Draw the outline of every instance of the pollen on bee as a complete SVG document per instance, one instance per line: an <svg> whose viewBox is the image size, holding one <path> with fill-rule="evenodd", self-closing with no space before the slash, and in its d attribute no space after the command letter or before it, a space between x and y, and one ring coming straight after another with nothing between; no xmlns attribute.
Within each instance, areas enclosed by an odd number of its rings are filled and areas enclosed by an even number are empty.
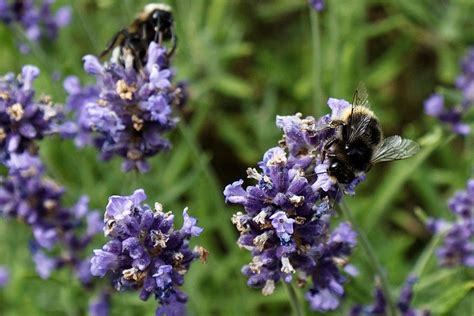
<svg viewBox="0 0 474 316"><path fill-rule="evenodd" d="M341 115L340 119L343 121L347 121L350 115L355 113L360 114L366 115L371 117L375 117L375 114L368 108L364 106L356 106L353 108L349 106L341 113Z"/></svg>
<svg viewBox="0 0 474 316"><path fill-rule="evenodd" d="M144 6L144 13L147 14L149 14L154 11L157 10L165 11L170 12L172 11L172 9L169 5L162 3L151 3Z"/></svg>

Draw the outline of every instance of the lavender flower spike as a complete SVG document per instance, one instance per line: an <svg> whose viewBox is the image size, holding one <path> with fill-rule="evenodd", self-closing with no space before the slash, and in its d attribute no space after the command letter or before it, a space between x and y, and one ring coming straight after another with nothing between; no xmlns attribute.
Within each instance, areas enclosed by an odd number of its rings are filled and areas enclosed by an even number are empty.
<svg viewBox="0 0 474 316"><path fill-rule="evenodd" d="M431 219L429 223L429 227L433 232L438 233L446 232L442 246L437 250L437 254L440 265L451 267L462 265L468 267L474 267L474 179L470 179L467 184L466 190L458 192L449 200L448 205L451 211L457 219L451 223L441 219Z"/></svg>
<svg viewBox="0 0 474 316"><path fill-rule="evenodd" d="M245 212L238 212L231 218L239 233L238 246L252 253L252 261L242 268L242 273L248 278L247 285L261 289L263 295L271 295L279 281L290 283L298 275L298 283L313 282L305 296L314 311L327 311L337 309L344 294L344 284L347 278L342 272L356 243L356 234L348 223L342 223L331 233L330 218L333 213L332 206L340 200L342 194L353 194L356 186L364 177L359 178L347 185L340 184L327 174L328 162L322 160L322 150L326 141L334 135L334 130L322 127L327 126L331 119L350 104L345 100L329 99L328 104L333 112L317 120L312 117L303 118L301 114L290 116L277 116L276 123L283 131L283 139L279 142L280 146L269 149L258 164L259 169L249 168L246 175L257 183L244 187L244 180L236 181L225 187L224 194L226 203L240 204Z"/></svg>
<svg viewBox="0 0 474 316"><path fill-rule="evenodd" d="M145 173L149 168L147 159L169 148L172 144L161 135L175 127L177 120L172 114L172 106L182 106L184 92L179 85L172 84L173 74L169 67L169 58L165 49L152 42L148 47L146 64L138 71L130 65L123 65L119 63L107 63L103 64L94 56L88 55L83 58L85 71L96 78L96 83L91 86L81 87L76 77L69 78L63 83L69 95L66 105L75 115L79 129L77 134L76 143L81 146L88 144L93 145L100 149L102 159L107 160L117 155L125 159L122 165L124 171L135 169Z"/></svg>
<svg viewBox="0 0 474 316"><path fill-rule="evenodd" d="M33 88L33 84L40 72L37 67L31 65L27 65L22 68L21 75L15 76L12 72L0 77L0 161L5 162L11 154L27 151L31 153L36 153L36 148L35 141L40 139L49 134L56 133L60 133L62 130L60 123L62 116L59 110L51 101L49 97L45 96L35 101L35 91Z"/></svg>
<svg viewBox="0 0 474 316"><path fill-rule="evenodd" d="M104 218L104 231L109 240L102 248L94 250L94 255L91 260L91 273L96 276L102 277L107 274L111 277L117 290L140 289L140 298L145 301L153 294L160 305L156 310L156 315L184 315L187 296L179 288L184 282L184 276L193 261L200 257L205 258L207 253L201 246L192 251L189 247L189 241L193 236L197 236L202 232L202 228L196 226L198 220L188 215L187 208L183 212L184 224L179 230L174 227L174 216L169 212L164 214L161 204L157 203L151 208L142 202L147 198L143 190L137 190L130 196L111 196L107 205Z"/></svg>
<svg viewBox="0 0 474 316"><path fill-rule="evenodd" d="M48 278L52 272L61 267L68 265L74 269L80 281L86 285L90 282L90 273L84 269L86 261L81 255L81 250L84 250L97 232L97 225L98 213L89 211L87 197L81 197L77 203L71 207L65 207L62 201L64 189L50 180L44 178L44 167L38 157L25 152L21 154L11 154L6 164L9 169L8 177L0 179L0 216L17 219L31 227L33 239L30 245L37 272L44 279ZM57 248L61 249L59 254Z"/></svg>
<svg viewBox="0 0 474 316"><path fill-rule="evenodd" d="M465 115L468 110L474 106L474 48L471 48L463 59L460 66L461 72L457 78L455 84L460 93L461 102L454 106L449 107L444 103L447 103L442 95L436 94L431 95L424 103L424 109L426 114L436 118L449 126L454 133L464 136L469 134L471 131L471 127L463 121Z"/></svg>
<svg viewBox="0 0 474 316"><path fill-rule="evenodd" d="M16 23L22 27L27 38L34 43L38 43L42 39L54 40L58 35L59 29L69 24L71 17L71 8L68 6L60 7L56 13L52 13L51 6L55 0L43 0L40 5L36 5L33 0L0 0L0 21L8 25ZM19 43L21 53L29 53L30 47L24 43Z"/></svg>
<svg viewBox="0 0 474 316"><path fill-rule="evenodd" d="M415 277L409 277L402 288L400 292L399 298L397 304L397 309L401 316L430 316L431 312L428 310L419 310L415 309L411 306L412 302L413 294L413 287L417 280ZM387 315L387 303L383 293L379 286L376 286L375 291L375 301L373 305L366 306L358 305L353 306L349 314L351 316L382 316Z"/></svg>

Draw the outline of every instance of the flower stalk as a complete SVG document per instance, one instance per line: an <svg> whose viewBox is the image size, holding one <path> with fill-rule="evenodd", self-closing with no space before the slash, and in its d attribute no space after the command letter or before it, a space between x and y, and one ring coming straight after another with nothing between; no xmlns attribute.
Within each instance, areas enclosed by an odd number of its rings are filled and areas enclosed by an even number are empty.
<svg viewBox="0 0 474 316"><path fill-rule="evenodd" d="M295 316L304 316L305 314L303 309L298 299L298 297L292 283L283 282L287 291L292 309Z"/></svg>
<svg viewBox="0 0 474 316"><path fill-rule="evenodd" d="M395 305L390 294L390 286L385 272L374 250L367 237L363 231L355 220L350 209L344 199L341 199L340 208L343 214L346 218L351 224L353 228L357 233L359 237L360 243L364 249L373 268L380 279L381 287L388 304L388 316L397 316Z"/></svg>

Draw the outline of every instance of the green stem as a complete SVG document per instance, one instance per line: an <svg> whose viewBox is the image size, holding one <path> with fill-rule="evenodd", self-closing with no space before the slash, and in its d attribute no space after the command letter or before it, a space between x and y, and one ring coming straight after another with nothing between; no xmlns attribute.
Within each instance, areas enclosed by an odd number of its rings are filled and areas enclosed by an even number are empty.
<svg viewBox="0 0 474 316"><path fill-rule="evenodd" d="M125 178L123 183L122 185L121 194L124 195L130 195L132 194L134 190L139 189L137 188L139 172L138 170L132 170L125 174Z"/></svg>
<svg viewBox="0 0 474 316"><path fill-rule="evenodd" d="M46 70L50 76L54 71L54 65L50 62L49 62L46 54L43 49L39 47L40 44L32 41L20 27L14 27L14 31L18 38L26 44L30 49L37 61L39 69L46 69ZM51 80L46 80L47 83L52 92L54 91L54 87L52 84Z"/></svg>
<svg viewBox="0 0 474 316"><path fill-rule="evenodd" d="M322 116L322 99L321 62L321 37L319 23L319 16L317 12L310 6L308 6L310 13L311 33L313 53L312 54L313 59L312 62L313 85L314 83L313 92L313 103L315 111L315 116Z"/></svg>
<svg viewBox="0 0 474 316"><path fill-rule="evenodd" d="M417 261L411 273L410 274L420 278L424 271L431 257L435 251L436 248L443 238L443 234L437 234L431 239L430 243L426 246L425 250L421 255Z"/></svg>
<svg viewBox="0 0 474 316"><path fill-rule="evenodd" d="M389 309L389 315L393 316L397 316L395 305L391 297L390 292L390 288L387 276L373 248L364 232L356 222L354 218L350 209L343 198L340 204L340 208L343 214L352 225L352 226L357 233L362 246L364 249L373 268L380 279L382 290L387 301Z"/></svg>
<svg viewBox="0 0 474 316"><path fill-rule="evenodd" d="M288 293L289 297L290 303L292 307L294 315L299 316L304 316L304 312L300 304L299 303L298 297L294 288L292 284L291 283L283 282Z"/></svg>

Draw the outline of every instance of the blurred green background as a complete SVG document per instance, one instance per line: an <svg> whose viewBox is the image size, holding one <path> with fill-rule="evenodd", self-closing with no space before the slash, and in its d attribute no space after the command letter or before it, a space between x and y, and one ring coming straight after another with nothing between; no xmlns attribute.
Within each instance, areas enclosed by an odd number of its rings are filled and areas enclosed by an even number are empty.
<svg viewBox="0 0 474 316"><path fill-rule="evenodd" d="M452 87L459 70L459 61L470 44L474 44L474 0L384 0L326 0L326 10L318 14L311 9L306 0L177 0L167 2L173 6L179 45L174 61L178 79L184 79L189 83L190 99L181 116L179 128L169 134L174 149L152 159L152 171L135 179L120 171L120 161L100 162L94 149L77 150L70 141L51 139L41 142L41 154L47 164L49 176L68 188L66 200L71 204L82 194L89 194L93 207L103 211L110 194L129 194L138 187L145 188L151 204L158 201L178 215L186 205L206 230L197 241L211 252L207 264L195 263L186 277L185 291L189 294L189 314L194 315L287 315L292 312L281 283L273 295L266 297L246 286L246 280L240 273L241 266L250 261L250 254L236 246L237 233L229 219L238 208L225 205L222 192L225 185L246 176L245 169L259 162L265 150L276 145L282 133L275 127L275 116L300 112L306 115L318 115L329 112L326 103L328 96L350 100L358 82L365 81L370 95L371 106L381 120L386 136L397 133L418 140L423 148L414 159L375 166L348 202L366 231L387 271L395 297L407 275L414 271L422 275L416 287L415 306L431 307L435 315L474 315L473 273L462 269L439 269L433 256L433 240L414 210L421 210L429 216L451 218L445 201L454 191L464 188L467 179L471 176L473 140L456 138L448 141L449 133L443 131L435 121L423 114L423 101L433 92ZM98 54L116 31L130 22L147 1L80 0L58 1L56 7L69 3L73 9L73 23L62 30L58 41L37 47L31 55L20 55L15 45L20 34L0 25L0 73L18 72L25 63L37 64L43 72L36 84L37 92L52 95L57 103L63 103L65 99L62 82L53 80L53 74L77 75L85 82L93 82L82 70L81 57L86 54ZM1 220L0 225L0 265L9 266L13 277L6 289L0 289L0 315L85 315L89 296L66 270L55 274L46 282L37 278L27 245L31 232L21 223ZM352 261L362 272L347 283L347 296L342 308L331 315L345 315L352 302L367 303L371 300L374 277L362 248L357 248ZM155 301L141 302L136 293L124 293L113 296L112 315L154 315ZM99 238L94 245L99 246L104 241Z"/></svg>

